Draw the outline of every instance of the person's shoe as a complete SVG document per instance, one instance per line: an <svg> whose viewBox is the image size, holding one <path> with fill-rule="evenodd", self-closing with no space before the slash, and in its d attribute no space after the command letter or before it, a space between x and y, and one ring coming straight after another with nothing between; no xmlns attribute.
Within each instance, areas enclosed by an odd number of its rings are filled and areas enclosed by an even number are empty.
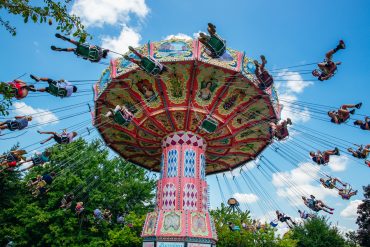
<svg viewBox="0 0 370 247"><path fill-rule="evenodd" d="M213 28L211 29L216 29L216 26L214 24L210 23L208 23L208 27Z"/></svg>
<svg viewBox="0 0 370 247"><path fill-rule="evenodd" d="M37 82L41 81L40 80L40 78L36 76L31 74L30 77L32 79L36 81Z"/></svg>
<svg viewBox="0 0 370 247"><path fill-rule="evenodd" d="M355 196L356 195L357 195L358 190L356 190L353 192Z"/></svg>
<svg viewBox="0 0 370 247"><path fill-rule="evenodd" d="M51 46L51 50L56 51L62 51L62 49L60 48L54 47L56 46Z"/></svg>
<svg viewBox="0 0 370 247"><path fill-rule="evenodd" d="M62 38L62 35L58 33L56 33L55 36L57 38Z"/></svg>
<svg viewBox="0 0 370 247"><path fill-rule="evenodd" d="M260 56L262 63L268 64L267 63L267 61L264 55L262 55Z"/></svg>
<svg viewBox="0 0 370 247"><path fill-rule="evenodd" d="M347 152L353 152L353 149L351 148L346 149L349 151Z"/></svg>
<svg viewBox="0 0 370 247"><path fill-rule="evenodd" d="M354 106L358 109L360 109L362 105L362 102L359 103Z"/></svg>
<svg viewBox="0 0 370 247"><path fill-rule="evenodd" d="M339 149L337 147L333 150L335 151L335 155L339 155L338 156L340 155Z"/></svg>
<svg viewBox="0 0 370 247"><path fill-rule="evenodd" d="M259 65L258 61L256 60L253 61L253 62L256 67L260 66Z"/></svg>
<svg viewBox="0 0 370 247"><path fill-rule="evenodd" d="M355 115L355 109L352 110L348 112L353 115L354 113Z"/></svg>
<svg viewBox="0 0 370 247"><path fill-rule="evenodd" d="M328 212L329 214L333 214L333 212Z"/></svg>
<svg viewBox="0 0 370 247"><path fill-rule="evenodd" d="M288 119L286 120L287 124L292 125L292 122L290 118L286 118Z"/></svg>
<svg viewBox="0 0 370 247"><path fill-rule="evenodd" d="M125 58L123 59L130 60L130 57L127 55L122 56Z"/></svg>
<svg viewBox="0 0 370 247"><path fill-rule="evenodd" d="M345 44L343 40L340 40L338 46L339 49L345 49Z"/></svg>

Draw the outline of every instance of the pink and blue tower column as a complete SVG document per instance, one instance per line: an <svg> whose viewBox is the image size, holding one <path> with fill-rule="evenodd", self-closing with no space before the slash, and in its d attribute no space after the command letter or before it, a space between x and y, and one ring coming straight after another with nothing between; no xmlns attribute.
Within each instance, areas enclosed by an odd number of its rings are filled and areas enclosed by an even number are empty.
<svg viewBox="0 0 370 247"><path fill-rule="evenodd" d="M213 221L208 210L208 186L206 180L206 167L205 156L206 144L201 137L191 132L176 132L165 137L162 142L161 176L157 184L157 205L155 211L148 214L143 229L142 236L144 239L143 247L208 247L215 246L217 240L217 236Z"/></svg>

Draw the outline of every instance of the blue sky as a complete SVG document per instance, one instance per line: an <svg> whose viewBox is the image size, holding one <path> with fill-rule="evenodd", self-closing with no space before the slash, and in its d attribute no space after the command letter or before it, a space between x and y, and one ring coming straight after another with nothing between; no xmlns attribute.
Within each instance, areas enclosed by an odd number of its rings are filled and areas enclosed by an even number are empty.
<svg viewBox="0 0 370 247"><path fill-rule="evenodd" d="M73 11L80 15L94 37L93 43L101 44L113 50L124 52L128 45L138 45L150 40L160 40L170 35L184 34L193 37L194 33L205 30L207 21L216 24L218 33L224 37L232 48L245 51L248 56L256 58L263 53L268 59L267 69L271 69L321 61L328 50L335 47L339 39L344 39L348 48L335 54L335 60L343 62L334 78L325 82L319 82L313 79L311 75L298 70L312 69L313 66L294 68L281 72L277 85L282 99L293 101L302 101L330 106L339 106L344 103L356 103L362 101L364 105L358 113L363 115L370 114L369 86L370 70L370 4L367 0L360 0L350 4L345 0L331 1L312 0L308 1L285 0L279 1L214 1L126 0L78 0L73 2ZM21 18L9 15L2 10L0 14L17 27L17 37L10 36L4 28L0 28L2 61L1 80L9 81L25 73L33 73L37 75L73 80L88 79L98 79L106 65L89 63L70 54L55 53L49 49L52 44L65 45L54 37L55 30L53 26L33 24L23 24ZM309 165L302 165L299 169L293 170L293 166L272 151L268 149L264 155L289 176L294 186L279 183L279 178L269 182L255 167L251 171L269 193L269 198L277 203L286 213L296 217L296 209L287 199L286 194L295 190L314 192L336 209L331 219L345 229L356 229L355 220L353 214L357 200L361 200L362 185L369 184L370 169L345 155L319 171L339 177L361 192L350 201L343 201L331 192L321 187L312 179L320 174ZM86 104L92 104L91 82L78 85L80 91L87 91L79 96L61 100L50 96L30 97L14 105L19 108L11 113L25 113L49 110L81 103L80 107L39 117L35 122L61 120L42 129L58 131L66 127L81 123L81 132L88 126L82 123L90 118ZM299 113L293 115L287 104L283 114L292 117L299 130L301 126L308 127L354 143L370 144L370 133L346 125L336 126L328 122L315 119L318 115L310 109L299 109ZM260 203L253 202L249 204L255 216L271 219L269 205L260 194L250 190L239 175L235 177L242 190L240 192L233 181L229 181L233 191L242 194L242 198L252 202L258 196ZM23 148L40 140L45 136L39 136L34 128L24 133L16 133L2 136L0 151L4 151L19 141ZM222 201L214 175L207 179L211 189L211 207L216 207ZM228 190L221 173L219 176L224 195L229 198L232 193ZM300 139L299 133L295 133L291 139L296 142L305 139ZM34 145L27 150L43 150L39 145ZM303 155L296 158L302 163L307 161ZM289 199L293 200L298 197L293 193ZM26 81L30 81L27 75L21 78ZM97 132L93 132L88 138L93 138ZM19 138L3 139L17 136L23 134ZM89 7L97 5L93 12ZM295 145L289 140L286 145ZM259 186L254 183L252 190ZM240 171L233 171L236 176ZM72 115L76 117L64 118ZM256 194L255 198L249 194ZM304 208L300 203L299 208Z"/></svg>

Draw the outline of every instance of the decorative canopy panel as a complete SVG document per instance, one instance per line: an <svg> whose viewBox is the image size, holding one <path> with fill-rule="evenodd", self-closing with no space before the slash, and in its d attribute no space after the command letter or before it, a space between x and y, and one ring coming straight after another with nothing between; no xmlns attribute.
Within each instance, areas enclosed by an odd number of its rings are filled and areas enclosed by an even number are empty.
<svg viewBox="0 0 370 247"><path fill-rule="evenodd" d="M193 132L204 139L206 147L206 174L212 174L233 169L249 161L258 155L269 143L269 121L279 118L280 109L274 88L269 88L264 91L258 88L258 81L254 74L254 63L242 52L230 49L220 58L214 59L208 56L199 42L195 40L186 40L172 39L149 43L136 49L142 54L150 56L166 66L167 71L155 77L144 72L135 64L122 58L112 60L110 66L104 71L100 80L94 87L95 91L95 124L107 144L125 159L153 171L160 171L163 139L174 132L183 131ZM133 119L128 125L121 125L103 117L110 109L114 109L116 105L125 106L135 115ZM131 57L136 57L131 53L127 53Z"/></svg>

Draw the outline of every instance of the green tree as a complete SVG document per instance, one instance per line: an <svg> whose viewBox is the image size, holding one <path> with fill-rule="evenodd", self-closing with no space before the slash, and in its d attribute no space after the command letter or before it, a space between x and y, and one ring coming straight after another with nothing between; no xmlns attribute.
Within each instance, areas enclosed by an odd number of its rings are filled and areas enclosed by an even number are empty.
<svg viewBox="0 0 370 247"><path fill-rule="evenodd" d="M358 216L356 222L358 224L359 228L357 232L357 237L359 242L361 246L370 246L370 185L363 187L364 191L364 196L365 198L362 203L358 206L357 211Z"/></svg>
<svg viewBox="0 0 370 247"><path fill-rule="evenodd" d="M242 228L242 223L244 223L248 226L252 226L252 220L249 211L244 212L240 211L233 211L228 207L221 203L221 207L214 210L210 212L215 222L215 226L218 234L218 239L217 246L226 247L262 246L275 247L273 246L296 247L295 241L286 236L282 239L275 237L275 230L265 223L266 226L258 230L246 230ZM228 223L231 222L242 229L239 231L230 231Z"/></svg>
<svg viewBox="0 0 370 247"><path fill-rule="evenodd" d="M348 246L345 244L345 240L336 227L329 224L326 218L322 217L311 219L306 221L301 225L295 227L292 231L292 238L298 241L297 246L300 247L325 247L332 246L341 247Z"/></svg>
<svg viewBox="0 0 370 247"><path fill-rule="evenodd" d="M49 23L51 26L54 21L57 26L56 28L62 32L67 34L71 34L76 37L79 37L81 41L84 41L89 35L85 30L80 20L80 18L68 12L67 5L72 1L70 0L55 1L49 0L38 1L22 0L2 0L0 3L0 9L4 9L10 14L21 16L26 24L30 19L35 23ZM0 17L0 24L6 28L13 36L16 35L16 28L7 21Z"/></svg>
<svg viewBox="0 0 370 247"><path fill-rule="evenodd" d="M5 116L9 115L8 109L12 104L12 103L11 99L13 98L13 94L10 87L6 83L2 82L0 82L0 93L2 96L2 98L0 100L0 116Z"/></svg>
<svg viewBox="0 0 370 247"><path fill-rule="evenodd" d="M108 159L108 151L104 150L100 143L96 141L89 144L80 139L72 143L64 146L57 145L52 148L51 162L42 167L35 167L24 177L15 177L6 181L15 185L9 187L6 203L0 203L0 221L2 225L0 233L0 246L4 246L10 239L18 246L142 246L142 241L140 235L147 211L153 210L155 182L147 177L144 170L118 158ZM47 195L36 198L32 197L26 186L27 181L38 174L42 174L54 171L58 174L53 182ZM104 220L96 221L92 213L95 208L108 209L114 214L111 223ZM76 197L70 209L64 210L59 208L61 199L67 192L74 192ZM74 209L76 201L84 201L85 213L79 219L75 214ZM120 214L125 214L125 224L117 224L115 217ZM4 173L4 178L15 173Z"/></svg>

